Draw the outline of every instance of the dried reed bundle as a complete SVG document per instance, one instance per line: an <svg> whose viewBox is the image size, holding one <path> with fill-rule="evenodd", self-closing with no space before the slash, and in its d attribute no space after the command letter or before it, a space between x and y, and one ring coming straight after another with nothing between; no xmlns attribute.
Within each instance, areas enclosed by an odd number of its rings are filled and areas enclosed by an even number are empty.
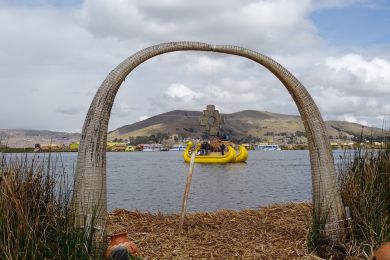
<svg viewBox="0 0 390 260"><path fill-rule="evenodd" d="M121 209L116 209L108 217L108 233L127 232L132 240L137 243L141 251L141 255L147 259L319 259L315 256L307 252L306 238L311 217L311 206L307 202L298 204L274 205L262 208L239 211L225 210L214 212L203 212L189 213L184 224L184 231L182 235L178 230L180 216L176 214L165 215L160 213L155 214L126 211Z"/></svg>

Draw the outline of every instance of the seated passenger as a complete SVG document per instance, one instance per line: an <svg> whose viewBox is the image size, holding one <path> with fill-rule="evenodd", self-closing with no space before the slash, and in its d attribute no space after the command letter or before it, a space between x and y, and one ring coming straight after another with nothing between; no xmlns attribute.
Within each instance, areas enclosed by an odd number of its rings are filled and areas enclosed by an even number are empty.
<svg viewBox="0 0 390 260"><path fill-rule="evenodd" d="M222 143L220 147L221 151L221 155L224 155L224 151L226 147L224 143Z"/></svg>

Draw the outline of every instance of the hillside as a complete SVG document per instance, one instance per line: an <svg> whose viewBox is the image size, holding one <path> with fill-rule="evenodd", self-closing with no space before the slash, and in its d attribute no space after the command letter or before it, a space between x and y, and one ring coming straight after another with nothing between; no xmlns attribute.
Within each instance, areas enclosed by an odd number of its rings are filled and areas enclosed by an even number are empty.
<svg viewBox="0 0 390 260"><path fill-rule="evenodd" d="M225 124L222 125L222 133L230 136L234 141L245 142L261 141L264 142L273 142L279 144L306 144L306 139L304 136L304 128L299 116L279 114L268 112L249 110L228 114L223 114L225 118ZM202 112L196 111L175 110L166 113L160 114L139 122L121 127L108 133L108 140L112 140L116 138L126 140L130 137L155 135L158 133L169 134L171 135L176 134L183 137L193 137L195 138L203 136L203 130L199 123L199 117ZM44 144L53 143L66 145L80 139L80 133L74 133L58 132L43 130L13 129L0 129L0 136L1 144L7 143L7 147L34 147L35 143ZM331 141L345 141L360 137L362 129L362 125L343 121L327 121L326 124ZM382 130L378 128L373 128L364 126L364 135L369 136L383 136Z"/></svg>
<svg viewBox="0 0 390 260"><path fill-rule="evenodd" d="M9 147L34 147L34 145L38 143L42 145L51 143L68 145L72 142L79 140L81 135L78 133L54 132L55 131L41 130L17 129L0 129L0 135L1 145L5 144Z"/></svg>
<svg viewBox="0 0 390 260"><path fill-rule="evenodd" d="M222 127L222 132L229 135L236 140L242 140L249 136L256 137L263 141L274 142L282 144L290 143L301 144L305 144L304 129L300 116L278 114L269 112L249 110L229 114L223 114L225 118L225 123ZM162 133L176 134L181 136L202 137L203 130L198 121L202 112L194 111L175 110L170 112L164 113L133 124L123 126L109 133L108 140L119 139L127 139L131 136L148 136L153 134ZM361 136L362 125L343 121L327 121L326 124L331 140L350 140ZM364 135L371 136L381 136L384 134L380 128L375 128L364 126Z"/></svg>

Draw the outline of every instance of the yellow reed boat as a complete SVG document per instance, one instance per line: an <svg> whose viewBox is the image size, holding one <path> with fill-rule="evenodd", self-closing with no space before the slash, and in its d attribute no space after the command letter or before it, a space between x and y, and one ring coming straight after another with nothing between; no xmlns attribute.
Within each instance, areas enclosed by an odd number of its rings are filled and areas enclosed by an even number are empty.
<svg viewBox="0 0 390 260"><path fill-rule="evenodd" d="M237 154L233 147L229 146L227 146L227 152L223 155L222 156L219 152L217 153L211 153L207 155L196 155L195 158L195 162L197 163L216 164L220 164L240 162L245 162L248 156L248 153L244 146L239 146L239 150ZM187 147L183 154L184 160L185 162L189 163L191 159L191 149L194 145L191 141L187 143ZM200 145L198 145L194 152L197 154L200 148Z"/></svg>
<svg viewBox="0 0 390 260"><path fill-rule="evenodd" d="M248 157L248 152L246 148L244 146L240 145L239 148L238 152L236 152L235 163L239 163L246 162L246 161Z"/></svg>

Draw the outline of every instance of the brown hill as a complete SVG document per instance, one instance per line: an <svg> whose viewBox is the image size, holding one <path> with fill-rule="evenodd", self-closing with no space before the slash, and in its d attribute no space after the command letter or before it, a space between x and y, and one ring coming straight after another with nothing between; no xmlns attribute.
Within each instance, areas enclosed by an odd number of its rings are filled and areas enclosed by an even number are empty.
<svg viewBox="0 0 390 260"><path fill-rule="evenodd" d="M38 143L42 145L51 143L56 144L61 144L68 145L72 142L79 140L81 135L77 133L56 132L45 130L16 129L0 129L0 145L6 145L9 147L34 147L34 145Z"/></svg>
<svg viewBox="0 0 390 260"><path fill-rule="evenodd" d="M262 141L276 142L281 144L290 143L305 143L304 128L300 116L279 114L268 112L249 110L242 111L230 114L223 114L225 118L225 123L222 127L222 133L227 134L237 140L242 140L249 136L256 137ZM133 124L123 126L109 133L108 140L112 140L115 138L127 139L130 137L154 135L160 133L177 134L182 136L201 137L203 134L203 130L199 123L199 117L202 112L194 111L175 110L170 112L164 113ZM333 140L349 140L360 137L363 125L342 121L327 121L326 124L330 138ZM364 126L364 135L371 136L383 136L383 131L378 128Z"/></svg>
<svg viewBox="0 0 390 260"><path fill-rule="evenodd" d="M306 144L306 139L304 136L304 128L299 116L279 114L268 112L249 110L228 114L223 114L225 118L225 123L222 127L222 133L227 134L236 141L245 142L255 141L274 142L280 144ZM129 137L156 135L158 133L171 134L176 134L185 137L201 137L203 134L203 130L199 123L199 117L202 112L196 111L173 110L169 112L154 116L145 120L121 127L108 133L108 140L113 140L114 138L129 139ZM12 129L0 129L0 145L7 143L7 147L33 147L37 143L43 144L54 143L67 145L72 142L80 140L80 134L76 133L56 132L44 130ZM331 140L349 140L360 137L363 126L359 124L341 121L327 121L326 124ZM383 136L383 132L381 129L364 126L364 135L369 136Z"/></svg>

